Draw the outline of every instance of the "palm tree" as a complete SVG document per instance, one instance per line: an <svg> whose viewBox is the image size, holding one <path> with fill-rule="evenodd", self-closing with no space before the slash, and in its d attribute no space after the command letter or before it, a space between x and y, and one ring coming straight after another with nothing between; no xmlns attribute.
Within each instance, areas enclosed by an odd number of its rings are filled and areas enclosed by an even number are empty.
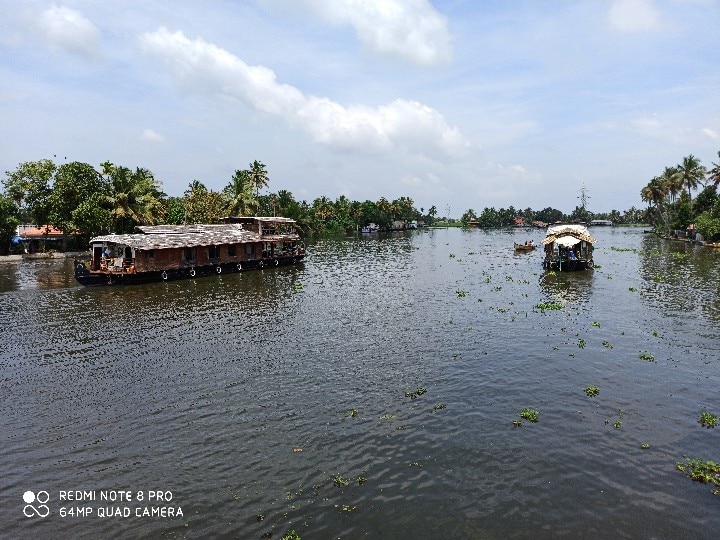
<svg viewBox="0 0 720 540"><path fill-rule="evenodd" d="M224 188L223 193L227 201L227 207L226 211L228 215L248 216L253 214L253 209L257 207L258 202L253 193L253 184L250 175L250 171L244 170L236 170L229 184Z"/></svg>
<svg viewBox="0 0 720 540"><path fill-rule="evenodd" d="M697 189L698 184L702 184L705 176L706 170L700 163L700 161L691 154L683 159L682 163L676 167L677 171L676 176L680 179L682 187L687 189L688 196L690 203L690 215L692 219L692 206L691 189Z"/></svg>
<svg viewBox="0 0 720 540"><path fill-rule="evenodd" d="M161 191L159 183L148 169L138 168L133 173L129 168L121 166L115 166L106 161L103 165L103 174L109 175L111 192L107 199L111 210L111 227L113 231L123 233L137 225L158 223L163 217L165 210L162 200L164 195Z"/></svg>
<svg viewBox="0 0 720 540"><path fill-rule="evenodd" d="M641 190L641 198L644 202L648 202L649 206L654 206L657 214L658 222L662 219L664 202L667 196L669 188L667 184L662 177L655 177L648 185Z"/></svg>
<svg viewBox="0 0 720 540"><path fill-rule="evenodd" d="M681 192L683 188L681 177L678 173L679 171L677 167L666 167L661 175L660 180L664 183L665 187L666 195L670 195L672 203L676 200L677 194Z"/></svg>
<svg viewBox="0 0 720 540"><path fill-rule="evenodd" d="M269 182L268 174L264 164L256 160L250 164L249 176L252 183L255 187L256 191L256 199L259 195L259 190L262 188L267 186Z"/></svg>
<svg viewBox="0 0 720 540"><path fill-rule="evenodd" d="M713 168L708 171L707 170L708 180L716 186L720 185L720 163L716 163L712 162ZM720 151L718 151L718 156L720 159Z"/></svg>

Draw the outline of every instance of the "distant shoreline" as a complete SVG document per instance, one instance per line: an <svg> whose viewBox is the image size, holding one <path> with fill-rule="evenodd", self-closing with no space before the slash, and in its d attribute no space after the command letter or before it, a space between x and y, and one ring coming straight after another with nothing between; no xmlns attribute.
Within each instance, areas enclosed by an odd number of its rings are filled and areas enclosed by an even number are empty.
<svg viewBox="0 0 720 540"><path fill-rule="evenodd" d="M26 260L60 259L65 259L84 256L88 256L89 252L82 251L84 252L52 252L28 254L10 255L0 256L0 263L19 262Z"/></svg>

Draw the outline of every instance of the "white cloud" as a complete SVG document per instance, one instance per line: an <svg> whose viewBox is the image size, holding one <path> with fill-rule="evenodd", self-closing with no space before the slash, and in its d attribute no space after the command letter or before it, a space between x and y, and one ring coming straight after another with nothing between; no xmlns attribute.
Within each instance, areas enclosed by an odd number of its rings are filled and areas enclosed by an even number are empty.
<svg viewBox="0 0 720 540"><path fill-rule="evenodd" d="M717 131L713 129L709 128L703 128L701 131L703 134L712 140L716 143L720 143L720 133Z"/></svg>
<svg viewBox="0 0 720 540"><path fill-rule="evenodd" d="M393 56L418 65L431 66L450 62L452 54L451 37L447 27L447 20L426 0L294 0L292 4L295 9L301 3L331 24L352 26L363 45L378 54Z"/></svg>
<svg viewBox="0 0 720 540"><path fill-rule="evenodd" d="M305 95L295 87L279 83L274 72L264 66L250 66L229 52L201 39L190 40L181 32L172 32L160 27L156 32L140 35L140 42L145 51L162 59L172 73L189 91L239 100L260 111L281 117L289 124L308 132L315 141L334 147L367 151L405 150L411 152L434 153L438 151L455 156L472 146L456 128L450 126L439 112L418 102L399 99L378 107L363 105L344 106L327 98Z"/></svg>
<svg viewBox="0 0 720 540"><path fill-rule="evenodd" d="M661 30L665 26L661 18L660 12L656 8L651 0L615 0L609 10L608 16L611 26L620 31L629 33L642 32Z"/></svg>
<svg viewBox="0 0 720 540"><path fill-rule="evenodd" d="M153 130L148 128L148 129L143 130L139 138L143 141L155 143L160 143L165 142L165 138Z"/></svg>
<svg viewBox="0 0 720 540"><path fill-rule="evenodd" d="M52 47L90 59L98 57L98 44L101 34L99 29L79 11L64 7L52 6L41 13L37 22L38 28L44 37Z"/></svg>

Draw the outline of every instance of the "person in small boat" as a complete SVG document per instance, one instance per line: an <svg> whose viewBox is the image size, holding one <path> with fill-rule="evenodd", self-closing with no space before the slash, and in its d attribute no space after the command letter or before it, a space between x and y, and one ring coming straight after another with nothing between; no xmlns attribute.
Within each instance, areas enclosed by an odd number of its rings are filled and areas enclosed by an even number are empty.
<svg viewBox="0 0 720 540"><path fill-rule="evenodd" d="M569 250L568 253L568 259L571 260L578 260L574 250Z"/></svg>

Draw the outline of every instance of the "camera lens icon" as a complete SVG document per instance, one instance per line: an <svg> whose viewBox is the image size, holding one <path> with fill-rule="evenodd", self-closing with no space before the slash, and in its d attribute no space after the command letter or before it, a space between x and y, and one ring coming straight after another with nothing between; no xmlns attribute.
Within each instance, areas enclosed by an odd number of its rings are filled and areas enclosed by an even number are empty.
<svg viewBox="0 0 720 540"><path fill-rule="evenodd" d="M23 512L26 517L31 517L35 516L40 517L47 517L49 514L49 509L46 504L49 500L49 493L46 491L38 491L37 494L29 490L23 493L23 500L26 504L23 509ZM37 506L33 504L37 502Z"/></svg>

